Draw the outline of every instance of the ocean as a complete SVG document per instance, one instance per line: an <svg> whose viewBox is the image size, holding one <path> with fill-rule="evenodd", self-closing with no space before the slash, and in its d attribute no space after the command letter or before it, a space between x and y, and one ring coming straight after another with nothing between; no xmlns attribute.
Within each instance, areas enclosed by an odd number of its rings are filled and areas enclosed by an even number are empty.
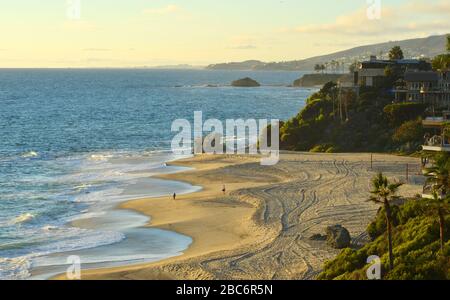
<svg viewBox="0 0 450 300"><path fill-rule="evenodd" d="M180 158L170 151L171 138L176 134L170 131L172 122L181 118L193 121L194 111L202 111L204 119L276 119L285 120L296 115L314 89L292 88L286 87L303 74L296 72L254 72L232 71L119 69L0 69L0 279L16 279L33 278L31 270L65 265L66 253L82 254L83 264L92 267L157 260L181 254L193 241L188 237L164 230L140 228L150 220L137 213L113 209L118 203L131 199L193 192L202 188L183 183L158 180L150 176L157 174L179 172L185 168L167 166L166 162ZM263 84L258 88L234 88L229 86L231 81L249 76ZM71 223L80 219L92 220L87 228L75 228ZM62 271L55 267L54 273Z"/></svg>

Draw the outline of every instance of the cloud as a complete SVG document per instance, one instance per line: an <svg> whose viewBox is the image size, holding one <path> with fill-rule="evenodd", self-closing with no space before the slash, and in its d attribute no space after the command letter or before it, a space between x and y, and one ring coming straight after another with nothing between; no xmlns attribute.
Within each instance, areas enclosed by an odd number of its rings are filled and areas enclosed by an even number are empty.
<svg viewBox="0 0 450 300"><path fill-rule="evenodd" d="M155 8L145 9L143 12L144 14L149 15L164 15L174 13L179 11L182 9L178 6L173 4L171 4L164 7L159 8Z"/></svg>
<svg viewBox="0 0 450 300"><path fill-rule="evenodd" d="M257 48L254 35L238 35L230 38L230 44L229 49L242 50L248 50L255 49Z"/></svg>
<svg viewBox="0 0 450 300"><path fill-rule="evenodd" d="M249 50L258 48L254 45L249 44L247 45L239 45L231 47L231 49L240 50Z"/></svg>
<svg viewBox="0 0 450 300"><path fill-rule="evenodd" d="M376 36L390 34L420 34L425 35L433 33L433 34L446 33L450 27L450 4L445 1L441 1L437 3L426 2L422 0L417 0L401 5L393 6L383 5L381 12L381 19L377 20L372 20L368 18L366 6L349 13L338 16L334 22L326 23L305 24L294 28L286 28L279 30L282 32L287 32L304 34L325 35L362 36Z"/></svg>
<svg viewBox="0 0 450 300"><path fill-rule="evenodd" d="M406 10L410 12L424 14L443 15L449 17L450 17L450 2L447 1L449 0L442 0L436 3L431 3L430 1L420 0L416 0L414 1L410 1L406 4L405 5L405 10Z"/></svg>
<svg viewBox="0 0 450 300"><path fill-rule="evenodd" d="M96 52L101 52L112 51L112 49L102 48L87 48L83 49L83 51Z"/></svg>
<svg viewBox="0 0 450 300"><path fill-rule="evenodd" d="M96 25L91 22L80 20L70 20L72 21L67 21L62 24L62 28L65 30L70 31L80 32L78 31L89 32L96 31L99 29Z"/></svg>

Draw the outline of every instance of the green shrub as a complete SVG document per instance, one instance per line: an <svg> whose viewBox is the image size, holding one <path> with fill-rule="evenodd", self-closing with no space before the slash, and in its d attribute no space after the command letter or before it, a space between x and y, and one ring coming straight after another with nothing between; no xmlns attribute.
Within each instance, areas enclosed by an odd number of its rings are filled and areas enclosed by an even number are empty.
<svg viewBox="0 0 450 300"><path fill-rule="evenodd" d="M423 116L427 105L420 103L397 103L388 105L384 108L384 112L390 122L394 126L398 126L406 122L406 121L415 120L419 117Z"/></svg>
<svg viewBox="0 0 450 300"><path fill-rule="evenodd" d="M322 145L317 145L313 147L310 151L310 152L315 153L333 153L333 152L336 148L331 144L320 144Z"/></svg>
<svg viewBox="0 0 450 300"><path fill-rule="evenodd" d="M325 116L329 116L329 115L332 111L332 103L330 100L322 99L316 99L307 104L305 108L299 113L298 118L300 120L307 121L316 120L321 114Z"/></svg>
<svg viewBox="0 0 450 300"><path fill-rule="evenodd" d="M366 272L367 268L366 259L373 254L381 258L384 279L403 280L446 279L450 279L450 230L447 230L445 236L446 242L443 253L440 249L438 219L428 201L429 200L411 200L393 210L393 219L397 224L393 230L394 270L388 271L388 265L387 240L385 232L384 211L380 209L375 220L369 227L375 240L367 244L359 250L345 249L334 259L325 264L323 272L319 275L317 279L360 280L366 279ZM450 228L450 217L446 216L446 228Z"/></svg>
<svg viewBox="0 0 450 300"><path fill-rule="evenodd" d="M379 211L374 221L368 225L367 230L368 233L372 240L374 240L381 235L386 231L386 225L385 210L383 206ZM392 206L391 207L391 212L393 225L395 226L399 224L399 218L400 210L398 206L394 205Z"/></svg>
<svg viewBox="0 0 450 300"><path fill-rule="evenodd" d="M392 138L395 143L401 144L414 142L413 143L423 143L424 130L421 118L416 120L407 121L396 129Z"/></svg>
<svg viewBox="0 0 450 300"><path fill-rule="evenodd" d="M412 103L392 104L392 97L381 88L365 87L360 88L359 98L356 94L348 93L342 95L340 103L335 83L327 83L322 89L309 97L306 105L296 116L285 123L280 130L280 148L286 150L333 152L339 151L348 152L390 152L394 151L407 152L415 152L422 142L421 128L416 119L424 113L425 105ZM317 145L334 145L326 149L316 148ZM403 124L413 120L417 122ZM339 113L339 107L343 109Z"/></svg>

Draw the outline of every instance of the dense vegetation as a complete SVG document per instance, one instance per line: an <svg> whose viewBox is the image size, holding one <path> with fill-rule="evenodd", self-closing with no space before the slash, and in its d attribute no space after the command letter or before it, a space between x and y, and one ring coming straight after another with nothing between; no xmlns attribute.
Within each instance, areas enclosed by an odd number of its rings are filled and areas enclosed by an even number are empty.
<svg viewBox="0 0 450 300"><path fill-rule="evenodd" d="M298 115L284 123L280 130L280 146L286 150L325 152L351 152L368 151L391 152L395 151L412 152L419 150L423 140L423 128L419 119L425 115L426 106L414 103L406 103L392 104L392 96L383 89L367 88L361 88L359 98L352 92L343 92L339 98L336 83L326 83L323 88L308 99L306 106Z"/></svg>
<svg viewBox="0 0 450 300"><path fill-rule="evenodd" d="M383 279L407 280L438 279L450 279L450 230L447 230L444 237L446 241L443 251L440 248L439 221L434 209L429 200L423 199L413 199L400 206L392 206L391 214L394 227L393 234L394 267L391 271L389 267L388 242L386 234L385 212L383 208L379 211L375 221L369 225L368 232L374 240L358 250L348 248L344 250L333 260L325 264L324 271L320 274L319 279L360 280L367 279L366 271L368 267L367 258L372 255L376 255L381 258ZM446 216L445 221L446 228L450 228L450 217Z"/></svg>
<svg viewBox="0 0 450 300"><path fill-rule="evenodd" d="M400 183L393 183L380 173L372 179L371 200L382 205L374 221L368 225L367 231L372 241L360 249L346 248L333 260L326 263L323 272L319 275L319 279L360 279L367 279L368 264L367 259L372 256L381 257L382 278L399 280L450 279L450 157L450 153L438 153L430 156L433 161L432 166L425 168L424 173L427 178L427 183L432 185L433 198L429 199L418 198L402 201L395 195Z"/></svg>
<svg viewBox="0 0 450 300"><path fill-rule="evenodd" d="M396 193L401 184L391 182L380 173L372 181L371 200L381 205L375 220L369 224L367 231L372 241L359 249L346 248L333 260L326 263L319 279L359 280L367 278L368 264L367 259L373 255L381 258L382 278L399 280L450 279L450 153L426 154L432 164L423 170L427 180L427 186L431 187L432 199L410 199L400 205ZM429 108L424 104L416 103L392 103L392 96L387 92L401 76L404 71L397 68L385 68L386 81L383 86L376 89L362 89L358 96L349 91L339 91L335 83L327 83L321 90L310 97L305 108L294 118L283 124L281 128L281 144L285 149L294 150L329 152L340 151L389 151L412 152L419 150L425 131L422 125L421 119ZM449 53L434 58L433 69L440 70L448 68ZM394 47L389 54L390 59L400 59L404 57L400 47ZM447 50L450 50L450 35L447 39ZM440 108L432 107L436 111Z"/></svg>
<svg viewBox="0 0 450 300"><path fill-rule="evenodd" d="M432 61L432 63L433 69L438 70L448 70L446 69L450 68L450 35L448 35L447 38L447 53L436 56Z"/></svg>
<svg viewBox="0 0 450 300"><path fill-rule="evenodd" d="M405 71L403 66L386 67L384 81L376 88L360 87L358 96L350 89L339 89L335 82L327 82L320 91L310 96L307 101L306 106L298 115L284 123L280 130L280 145L282 149L298 151L327 152L391 152L412 153L420 150L420 146L423 142L424 130L421 123L421 118L426 114L427 106L419 103L393 103L394 96L391 89L401 80ZM438 70L448 69L450 62L450 53L435 56L432 62L433 69ZM389 59L394 60L403 59L403 50L398 46L394 46L389 53ZM423 60L419 66L419 70L428 71L431 66ZM447 51L450 52L449 37L447 35ZM316 71L322 70L321 66L317 65ZM439 107L434 107L433 111L438 111Z"/></svg>

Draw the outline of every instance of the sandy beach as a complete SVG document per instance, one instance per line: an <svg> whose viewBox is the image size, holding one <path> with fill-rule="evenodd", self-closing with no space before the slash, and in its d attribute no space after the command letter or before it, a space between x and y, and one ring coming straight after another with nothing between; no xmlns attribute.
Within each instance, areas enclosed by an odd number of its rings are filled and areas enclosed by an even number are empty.
<svg viewBox="0 0 450 300"><path fill-rule="evenodd" d="M368 201L371 178L379 171L391 178L406 182L406 165L409 164L409 182L420 181L420 176L414 176L418 171L419 159L415 158L380 154L374 154L373 169L370 163L370 154L321 154L284 152L276 166L260 166L260 157L251 156L203 155L175 162L174 164L193 168L192 171L160 176L160 178L186 182L204 187L200 192L178 196L175 201L171 197L142 199L124 203L121 208L135 210L151 217L150 227L166 229L193 237L193 243L182 255L155 263L98 270L90 270L82 272L82 279L291 279L313 279L320 271L325 261L334 257L340 251L328 247L325 242L309 240L313 234L323 234L327 226L341 224L350 231L355 246L367 240L365 229L379 207ZM421 192L421 184L406 184L399 193L405 196L411 196ZM225 184L227 193L221 192Z"/></svg>

